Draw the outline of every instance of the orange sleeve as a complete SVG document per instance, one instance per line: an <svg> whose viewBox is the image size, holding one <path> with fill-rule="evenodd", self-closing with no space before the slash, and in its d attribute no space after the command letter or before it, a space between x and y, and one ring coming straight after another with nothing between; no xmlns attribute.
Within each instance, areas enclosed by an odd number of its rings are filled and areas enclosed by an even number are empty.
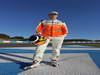
<svg viewBox="0 0 100 75"><path fill-rule="evenodd" d="M37 34L38 33L42 33L43 25L44 24L39 24L36 29Z"/></svg>
<svg viewBox="0 0 100 75"><path fill-rule="evenodd" d="M64 25L61 26L62 32L64 35L67 34L68 34L68 30L66 25L62 24Z"/></svg>

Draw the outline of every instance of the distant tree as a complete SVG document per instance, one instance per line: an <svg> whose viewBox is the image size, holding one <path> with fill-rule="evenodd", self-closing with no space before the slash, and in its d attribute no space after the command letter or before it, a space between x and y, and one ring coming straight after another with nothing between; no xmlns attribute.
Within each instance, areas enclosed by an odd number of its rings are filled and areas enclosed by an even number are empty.
<svg viewBox="0 0 100 75"><path fill-rule="evenodd" d="M10 37L13 39L19 39L23 40L25 38L21 36L16 36L14 37Z"/></svg>
<svg viewBox="0 0 100 75"><path fill-rule="evenodd" d="M0 38L7 39L11 38L10 37L9 35L4 34L0 34Z"/></svg>

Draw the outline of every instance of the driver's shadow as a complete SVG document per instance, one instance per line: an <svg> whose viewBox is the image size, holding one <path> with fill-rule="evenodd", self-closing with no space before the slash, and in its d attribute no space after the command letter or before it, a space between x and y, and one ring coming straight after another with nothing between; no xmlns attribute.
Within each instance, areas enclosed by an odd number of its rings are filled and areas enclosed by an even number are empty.
<svg viewBox="0 0 100 75"><path fill-rule="evenodd" d="M7 69L8 71L4 71L7 72L9 71L10 73L12 71L9 70L10 69L13 69L11 68L16 69L17 69L18 72L18 68L15 67L19 67L19 70L20 72L24 70L22 69L26 66L32 65L31 64L31 62L26 62L21 60L15 59L18 58L26 59L32 61L32 58L27 57L13 54L11 53L6 53L0 52L0 61L2 61L2 60L6 62L1 62L0 64L1 68L0 69L1 71L6 69L7 68L9 67L10 68L8 69ZM12 66L12 62L14 65L15 66ZM15 71L17 70L13 70L12 73L14 71ZM3 63L4 66L2 66ZM9 60L10 62L8 62ZM7 64L9 63L9 65ZM12 59L12 57L13 57L13 58ZM14 57L15 57L15 58L14 59Z"/></svg>
<svg viewBox="0 0 100 75"><path fill-rule="evenodd" d="M17 55L10 53L6 53L0 52L0 60L2 60L11 61L11 62L16 64L19 65L19 69L24 70L24 67L32 65L32 62L27 62L20 60L16 59L16 57L19 58L26 59L32 61L33 59L28 57ZM48 61L42 61L41 64L44 63L42 64L50 65L50 62ZM14 66L10 66L10 68L12 67ZM13 58L12 59L12 57L13 57ZM15 58L14 59L14 57L15 57ZM15 66L15 68L16 68L16 67Z"/></svg>

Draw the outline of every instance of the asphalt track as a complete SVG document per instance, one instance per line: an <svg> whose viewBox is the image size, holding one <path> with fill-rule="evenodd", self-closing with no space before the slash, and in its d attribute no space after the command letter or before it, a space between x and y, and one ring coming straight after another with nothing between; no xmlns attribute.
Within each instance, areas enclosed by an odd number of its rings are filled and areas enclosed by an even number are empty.
<svg viewBox="0 0 100 75"><path fill-rule="evenodd" d="M49 46L45 52L44 58L39 67L29 70L25 71L22 69L24 66L29 65L31 64L33 55L35 51L35 48L29 47L21 47L5 48L0 48L0 75L100 75L100 48L89 47L87 46L88 47L82 46L75 45L71 46L63 46L63 48L61 50L61 56L59 62L59 67L55 68L49 65L50 58L49 60L50 56L51 58L52 48L50 47Z"/></svg>

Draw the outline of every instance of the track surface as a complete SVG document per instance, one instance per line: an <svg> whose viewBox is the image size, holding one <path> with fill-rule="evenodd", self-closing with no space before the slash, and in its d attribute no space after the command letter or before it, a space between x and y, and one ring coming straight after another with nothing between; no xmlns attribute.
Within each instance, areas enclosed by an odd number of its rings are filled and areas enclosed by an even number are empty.
<svg viewBox="0 0 100 75"><path fill-rule="evenodd" d="M31 64L33 55L35 51L34 49L36 48L28 47L22 47L6 48L0 48L0 75L100 75L100 48L89 47L74 45L72 46L64 46L61 51L61 56L59 62L59 67L55 68L54 68L51 66L49 64L50 59L49 59L51 56L51 51L52 53L50 46L45 52L45 53L43 61L39 67L29 70L25 71L21 68L27 65Z"/></svg>

